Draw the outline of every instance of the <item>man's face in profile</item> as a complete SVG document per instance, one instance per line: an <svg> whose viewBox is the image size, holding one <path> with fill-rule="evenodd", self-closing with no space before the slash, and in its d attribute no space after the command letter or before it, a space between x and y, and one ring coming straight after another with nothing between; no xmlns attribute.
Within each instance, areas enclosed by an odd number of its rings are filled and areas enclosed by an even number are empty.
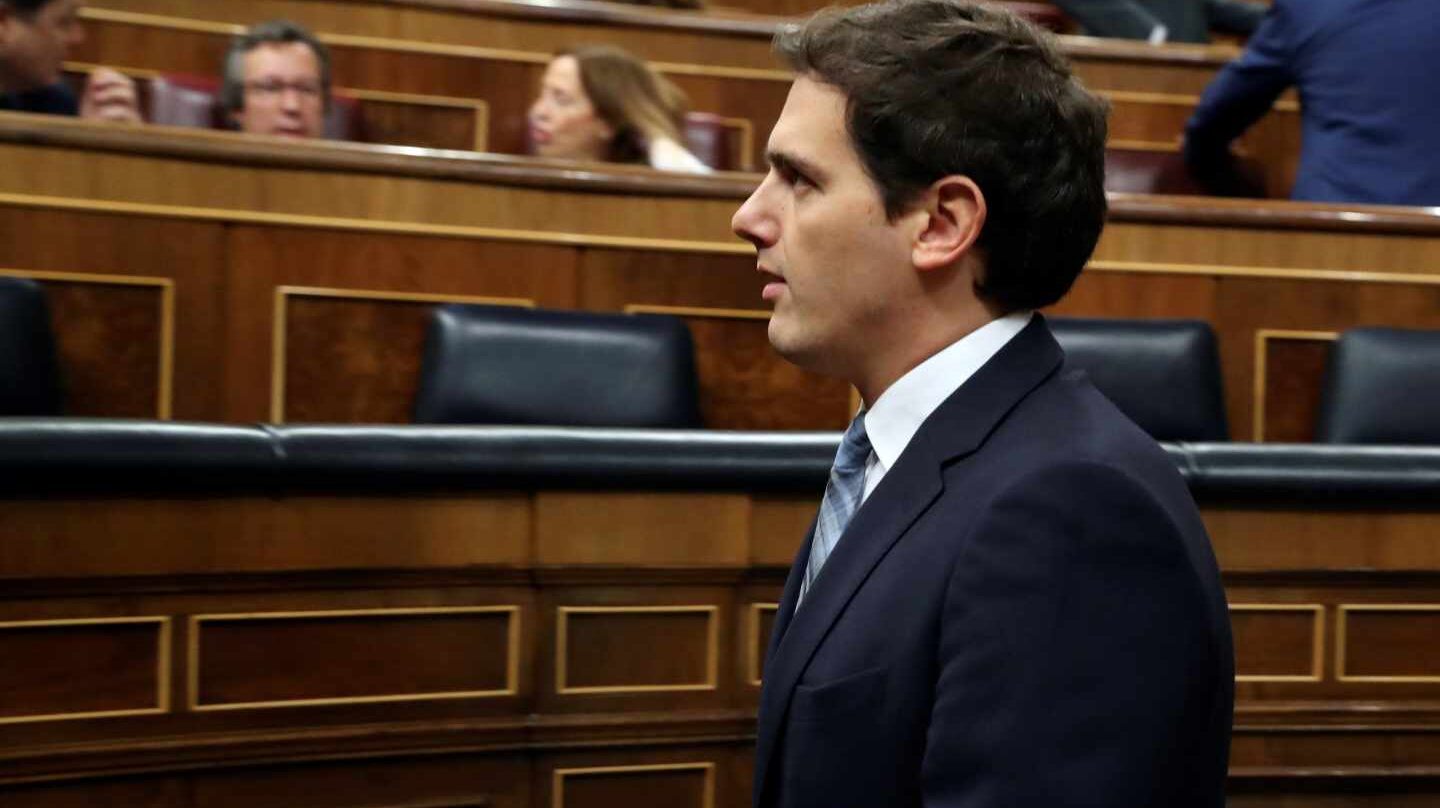
<svg viewBox="0 0 1440 808"><path fill-rule="evenodd" d="M243 79L244 105L233 115L242 132L297 138L317 138L323 135L326 89L323 85L319 60L313 50L303 42L263 43L243 55Z"/></svg>
<svg viewBox="0 0 1440 808"><path fill-rule="evenodd" d="M905 316L896 296L909 276L910 225L905 217L889 222L879 188L867 173L851 141L846 124L846 98L841 91L803 75L795 81L766 149L771 169L759 187L733 216L733 231L757 247L757 268L767 281L761 296L775 306L768 330L771 343L787 359L810 370L852 379L897 317Z"/></svg>
<svg viewBox="0 0 1440 808"><path fill-rule="evenodd" d="M13 92L20 92L37 89L59 81L69 49L83 41L83 32L78 16L82 0L53 0L29 15L22 14L9 4L0 2L0 89Z"/></svg>

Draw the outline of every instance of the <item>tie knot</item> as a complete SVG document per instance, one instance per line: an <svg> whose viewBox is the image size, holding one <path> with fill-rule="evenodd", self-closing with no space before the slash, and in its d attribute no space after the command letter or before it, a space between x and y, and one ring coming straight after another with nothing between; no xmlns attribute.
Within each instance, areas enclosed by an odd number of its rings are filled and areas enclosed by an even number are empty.
<svg viewBox="0 0 1440 808"><path fill-rule="evenodd" d="M854 418L844 434L834 462L835 468L849 470L863 468L868 459L872 447L866 431L864 420L865 413L861 412Z"/></svg>

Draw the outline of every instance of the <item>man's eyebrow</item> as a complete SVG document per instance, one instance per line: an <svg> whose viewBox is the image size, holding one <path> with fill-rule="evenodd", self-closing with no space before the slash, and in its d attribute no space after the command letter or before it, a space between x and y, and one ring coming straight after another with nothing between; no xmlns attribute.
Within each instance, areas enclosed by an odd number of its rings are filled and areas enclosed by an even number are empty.
<svg viewBox="0 0 1440 808"><path fill-rule="evenodd" d="M797 172L813 180L819 179L822 174L819 168L799 156L775 149L767 149L765 157L768 163L777 170Z"/></svg>

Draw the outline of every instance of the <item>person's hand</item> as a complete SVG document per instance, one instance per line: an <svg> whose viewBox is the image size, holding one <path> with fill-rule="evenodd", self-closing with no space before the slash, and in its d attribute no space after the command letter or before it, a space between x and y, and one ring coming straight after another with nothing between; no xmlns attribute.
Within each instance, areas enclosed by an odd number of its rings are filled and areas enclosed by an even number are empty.
<svg viewBox="0 0 1440 808"><path fill-rule="evenodd" d="M128 123L141 123L136 87L132 79L112 69L101 67L92 72L87 82L80 106L80 116L86 119Z"/></svg>

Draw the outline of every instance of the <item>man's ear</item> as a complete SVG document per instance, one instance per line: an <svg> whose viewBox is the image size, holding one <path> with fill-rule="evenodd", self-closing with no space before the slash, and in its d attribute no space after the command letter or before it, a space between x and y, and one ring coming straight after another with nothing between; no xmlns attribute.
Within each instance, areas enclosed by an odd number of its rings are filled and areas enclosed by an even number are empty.
<svg viewBox="0 0 1440 808"><path fill-rule="evenodd" d="M912 261L918 270L927 271L951 266L961 259L974 245L984 225L987 208L983 193L973 180L963 175L951 175L936 181L923 196L922 206L926 216L912 246Z"/></svg>

